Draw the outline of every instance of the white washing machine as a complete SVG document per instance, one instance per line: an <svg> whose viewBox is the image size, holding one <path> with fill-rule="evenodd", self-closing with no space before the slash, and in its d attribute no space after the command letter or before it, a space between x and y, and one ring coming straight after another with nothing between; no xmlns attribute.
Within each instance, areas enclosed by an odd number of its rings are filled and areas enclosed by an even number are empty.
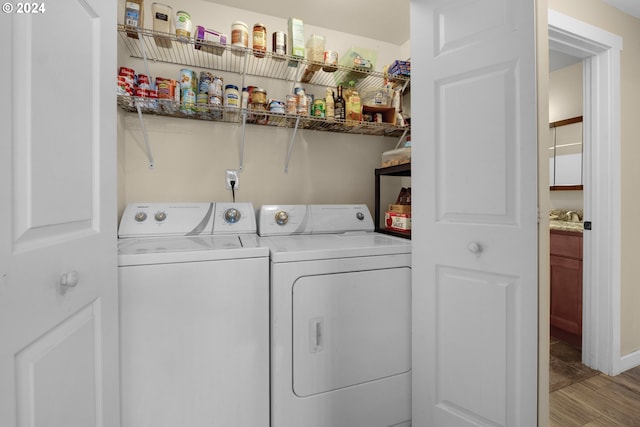
<svg viewBox="0 0 640 427"><path fill-rule="evenodd" d="M411 241L373 232L374 224L366 205L272 205L262 207L259 214L259 232L262 243L270 248L271 282L271 427L370 427L411 426Z"/></svg>
<svg viewBox="0 0 640 427"><path fill-rule="evenodd" d="M152 204L132 204L126 207L119 229L119 263L122 427L226 426L269 427L269 251L258 243L255 212L250 203L158 203Z"/></svg>

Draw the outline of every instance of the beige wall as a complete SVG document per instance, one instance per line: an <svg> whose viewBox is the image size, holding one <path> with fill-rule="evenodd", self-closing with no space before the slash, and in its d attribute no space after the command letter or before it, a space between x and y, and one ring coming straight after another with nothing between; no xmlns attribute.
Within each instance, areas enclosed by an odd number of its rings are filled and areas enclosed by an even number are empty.
<svg viewBox="0 0 640 427"><path fill-rule="evenodd" d="M583 102L582 61L577 63L549 73L549 123L554 122L583 115Z"/></svg>
<svg viewBox="0 0 640 427"><path fill-rule="evenodd" d="M366 203L373 214L374 204L374 168L379 167L382 152L394 148L398 138L391 138L311 131L298 131L288 173L283 172L292 129L248 125L246 129L244 157L244 170L240 174L236 201L253 201L255 209L263 204L284 203ZM119 112L119 213L130 202L179 201L231 201L231 192L224 188L225 169L238 169L241 127L237 125L193 120L143 116L155 162L155 168L149 170L141 127L136 114ZM271 17L198 0L181 0L179 8L190 12L194 23L229 33L232 21L243 20L251 26L256 22L264 23L269 33L287 28L286 17ZM401 46L307 25L304 30L307 37L313 32L325 35L328 49L344 52L353 45L378 50L377 70L397 59L409 57L409 42ZM247 77L244 84L265 87L270 97L281 99L293 89L293 82L275 82L264 79ZM178 78L181 65L158 64L149 65L151 76ZM144 65L141 60L129 58L119 40L119 66L128 66L144 74ZM224 83L241 84L241 76L216 72L224 78ZM151 2L145 2L145 26L151 29ZM324 88L310 86L314 95L324 97ZM122 22L124 0L119 0L119 21Z"/></svg>
<svg viewBox="0 0 640 427"><path fill-rule="evenodd" d="M387 138L364 136L348 136L326 132L306 131L298 132L288 173L284 173L285 158L292 131L288 129L247 126L245 139L244 170L239 176L239 188L236 192L236 201L251 201L257 209L261 204L286 203L368 203L373 212L374 182L374 168L379 166L381 152L393 147L394 141L389 142ZM145 116L145 122L156 165L154 169L149 169L140 126L136 115L123 113L121 119L125 125L125 162L124 169L126 202L179 201L231 201L231 192L224 189L225 169L238 169L241 127L231 124Z"/></svg>
<svg viewBox="0 0 640 427"><path fill-rule="evenodd" d="M637 226L637 213L640 208L640 167L640 146L638 142L640 135L640 74L640 20L624 13L600 0L548 0L549 8L623 37L623 49L621 56L621 177L622 184L621 193L621 219L622 223L621 264L621 356L640 350L640 265L637 261L636 243L640 238L640 230Z"/></svg>

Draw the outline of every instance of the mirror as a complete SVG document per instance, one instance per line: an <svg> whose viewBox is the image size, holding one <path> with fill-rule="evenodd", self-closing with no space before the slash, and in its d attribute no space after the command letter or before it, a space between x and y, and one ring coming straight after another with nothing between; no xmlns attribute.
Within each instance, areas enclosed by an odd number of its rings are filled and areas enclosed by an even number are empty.
<svg viewBox="0 0 640 427"><path fill-rule="evenodd" d="M550 189L555 191L562 190L583 190L582 172L583 136L583 116L579 116L559 121L550 123L550 155L549 159L550 163Z"/></svg>

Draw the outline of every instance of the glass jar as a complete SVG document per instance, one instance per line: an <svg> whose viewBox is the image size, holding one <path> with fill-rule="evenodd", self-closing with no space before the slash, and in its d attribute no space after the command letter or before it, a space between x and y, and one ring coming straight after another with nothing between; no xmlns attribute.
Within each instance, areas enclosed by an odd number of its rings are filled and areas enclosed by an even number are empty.
<svg viewBox="0 0 640 427"><path fill-rule="evenodd" d="M267 93L265 89L259 88L254 88L252 92L251 93L250 99L250 103L254 103L267 104Z"/></svg>
<svg viewBox="0 0 640 427"><path fill-rule="evenodd" d="M268 123L268 115L266 114L268 110L267 108L267 104L261 103L250 103L249 108L251 113L249 117L249 123L263 124L263 125Z"/></svg>
<svg viewBox="0 0 640 427"><path fill-rule="evenodd" d="M257 23L253 26L252 39L252 44L253 52L254 56L261 58L265 56L265 53L267 49L267 31L265 26L261 23Z"/></svg>

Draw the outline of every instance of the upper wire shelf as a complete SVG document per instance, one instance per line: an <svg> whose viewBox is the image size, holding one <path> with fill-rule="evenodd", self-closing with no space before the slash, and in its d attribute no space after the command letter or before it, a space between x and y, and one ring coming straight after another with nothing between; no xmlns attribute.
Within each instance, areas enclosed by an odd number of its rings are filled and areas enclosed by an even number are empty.
<svg viewBox="0 0 640 427"><path fill-rule="evenodd" d="M119 23L118 28L119 36L132 57L153 61L240 74L328 87L335 87L339 85L346 85L353 80L358 89L381 87L386 78L384 73L339 65L332 66L336 71L328 72L322 70L323 63L286 55L280 55L270 52L261 52L262 57L255 56L253 49L202 41L197 42L205 49L197 49L195 39L181 40L175 34L156 32L148 29L127 27ZM403 76L390 76L388 80L395 86L406 88L411 78Z"/></svg>

